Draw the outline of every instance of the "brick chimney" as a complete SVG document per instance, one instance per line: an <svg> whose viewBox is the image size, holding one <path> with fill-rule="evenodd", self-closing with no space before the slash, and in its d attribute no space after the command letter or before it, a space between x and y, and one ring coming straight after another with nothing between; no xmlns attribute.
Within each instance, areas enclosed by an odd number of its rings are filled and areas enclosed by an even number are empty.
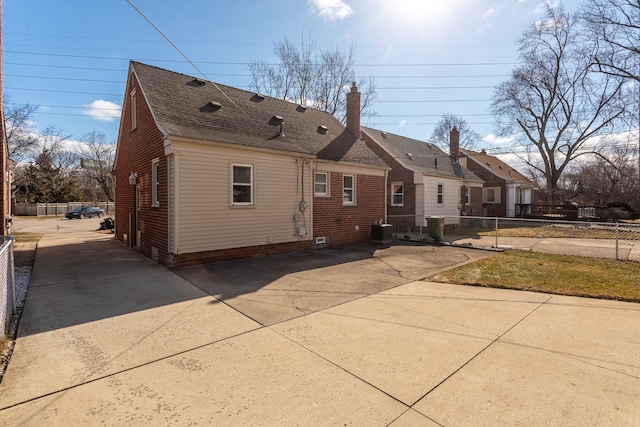
<svg viewBox="0 0 640 427"><path fill-rule="evenodd" d="M460 145L459 138L460 134L456 127L454 126L452 130L450 132L450 155L454 157L456 159L454 160L459 160L460 156Z"/></svg>
<svg viewBox="0 0 640 427"><path fill-rule="evenodd" d="M351 89L349 93L347 93L347 103L346 110L347 108L346 126L347 130L359 139L361 138L360 121L360 114L361 116L360 107L360 94L357 87L355 82L353 81Z"/></svg>

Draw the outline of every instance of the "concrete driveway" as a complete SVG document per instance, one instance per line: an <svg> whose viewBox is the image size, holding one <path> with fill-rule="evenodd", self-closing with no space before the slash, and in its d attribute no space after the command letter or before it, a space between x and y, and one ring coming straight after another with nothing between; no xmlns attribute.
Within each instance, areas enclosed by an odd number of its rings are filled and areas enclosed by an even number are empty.
<svg viewBox="0 0 640 427"><path fill-rule="evenodd" d="M349 425L434 426L521 425L640 425L640 304L431 283L420 278L488 253L465 249L397 245L387 249L364 246L324 250L293 256L166 270L105 235L83 230L45 235L39 244L30 288L12 361L0 386L0 420L7 425Z"/></svg>

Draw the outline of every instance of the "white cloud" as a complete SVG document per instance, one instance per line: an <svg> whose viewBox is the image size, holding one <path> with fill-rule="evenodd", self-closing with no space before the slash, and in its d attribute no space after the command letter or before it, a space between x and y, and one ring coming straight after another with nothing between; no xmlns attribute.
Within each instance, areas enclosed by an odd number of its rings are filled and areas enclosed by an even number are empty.
<svg viewBox="0 0 640 427"><path fill-rule="evenodd" d="M483 13L482 18L485 19L491 18L491 17L499 15L503 7L500 5L494 4L494 5Z"/></svg>
<svg viewBox="0 0 640 427"><path fill-rule="evenodd" d="M511 144L514 140L514 136L502 137L500 137L494 134L490 133L491 134L486 135L482 140L492 145L497 146L501 146Z"/></svg>
<svg viewBox="0 0 640 427"><path fill-rule="evenodd" d="M320 16L330 20L339 19L343 19L347 17L353 13L351 7L342 0L308 0L314 11L318 12Z"/></svg>
<svg viewBox="0 0 640 427"><path fill-rule="evenodd" d="M541 2L533 9L533 13L538 15L543 13L545 12L547 7L553 9L559 6L559 2L557 1L552 1L546 0L542 2Z"/></svg>
<svg viewBox="0 0 640 427"><path fill-rule="evenodd" d="M406 125L407 124L407 120L403 120L397 125L401 127Z"/></svg>
<svg viewBox="0 0 640 427"><path fill-rule="evenodd" d="M121 112L121 106L115 103L109 101L101 100L97 100L89 104L84 106L83 114L87 115L101 121L112 122L120 118Z"/></svg>

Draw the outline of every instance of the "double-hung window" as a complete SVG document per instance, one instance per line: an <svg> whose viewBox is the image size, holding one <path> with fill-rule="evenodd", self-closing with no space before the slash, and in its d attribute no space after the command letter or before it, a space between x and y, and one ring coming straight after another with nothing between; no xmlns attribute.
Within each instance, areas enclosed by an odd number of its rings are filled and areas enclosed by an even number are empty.
<svg viewBox="0 0 640 427"><path fill-rule="evenodd" d="M396 183L392 183L392 201L391 205L394 206L403 206L404 200L404 187L402 182L394 182Z"/></svg>
<svg viewBox="0 0 640 427"><path fill-rule="evenodd" d="M136 91L137 90L133 89L130 94L130 101L131 123L131 130L132 130L136 129L137 125L137 121L136 100Z"/></svg>
<svg viewBox="0 0 640 427"><path fill-rule="evenodd" d="M470 188L469 186L465 186L464 189L464 201L465 205L469 205L471 201L470 200Z"/></svg>
<svg viewBox="0 0 640 427"><path fill-rule="evenodd" d="M355 204L355 177L352 175L343 175L343 204L347 205L350 204Z"/></svg>
<svg viewBox="0 0 640 427"><path fill-rule="evenodd" d="M159 157L152 160L151 168L152 174L152 202L151 207L159 207L159 189L160 185L159 176Z"/></svg>
<svg viewBox="0 0 640 427"><path fill-rule="evenodd" d="M325 172L315 172L314 177L314 192L316 196L328 196L328 174Z"/></svg>
<svg viewBox="0 0 640 427"><path fill-rule="evenodd" d="M444 184L437 184L437 205L442 206L444 203Z"/></svg>
<svg viewBox="0 0 640 427"><path fill-rule="evenodd" d="M254 204L253 177L253 165L233 164L232 167L232 206L251 206Z"/></svg>
<svg viewBox="0 0 640 427"><path fill-rule="evenodd" d="M489 187L491 188L486 188L486 202L489 203L497 203L496 194L495 188L493 188Z"/></svg>

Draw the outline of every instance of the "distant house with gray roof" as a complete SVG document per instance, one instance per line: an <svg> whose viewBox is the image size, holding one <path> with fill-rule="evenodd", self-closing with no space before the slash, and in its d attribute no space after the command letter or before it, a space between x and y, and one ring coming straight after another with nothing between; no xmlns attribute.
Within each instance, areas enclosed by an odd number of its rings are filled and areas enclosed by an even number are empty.
<svg viewBox="0 0 640 427"><path fill-rule="evenodd" d="M123 105L115 163L116 197L115 235L117 239L166 266L173 266L303 250L328 245L341 245L370 240L370 224L385 218L385 183L389 168L359 137L359 123L348 122L346 128L330 114L292 103L136 62L131 62ZM347 101L359 104L359 94L354 86Z"/></svg>
<svg viewBox="0 0 640 427"><path fill-rule="evenodd" d="M391 167L388 179L388 222L395 226L395 231L409 231L427 225L426 218L430 216L445 216L445 224L457 223L459 215L479 215L482 208L482 194L483 180L461 164L456 159L433 144L398 135L369 128L363 128L363 138L369 147Z"/></svg>

